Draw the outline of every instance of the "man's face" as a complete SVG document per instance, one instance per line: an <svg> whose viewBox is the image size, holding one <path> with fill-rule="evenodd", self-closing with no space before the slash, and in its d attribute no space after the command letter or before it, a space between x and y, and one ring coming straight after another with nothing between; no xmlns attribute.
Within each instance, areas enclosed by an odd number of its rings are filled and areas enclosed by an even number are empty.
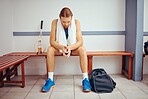
<svg viewBox="0 0 148 99"><path fill-rule="evenodd" d="M70 26L72 17L70 16L68 17L61 17L61 22L63 26L64 29L66 29Z"/></svg>

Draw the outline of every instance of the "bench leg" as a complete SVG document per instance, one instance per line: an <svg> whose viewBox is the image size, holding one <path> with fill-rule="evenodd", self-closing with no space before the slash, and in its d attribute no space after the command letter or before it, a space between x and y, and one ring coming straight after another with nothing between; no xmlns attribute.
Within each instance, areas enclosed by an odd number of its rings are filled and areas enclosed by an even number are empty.
<svg viewBox="0 0 148 99"><path fill-rule="evenodd" d="M18 76L18 69L16 67L15 72L15 74L13 75Z"/></svg>
<svg viewBox="0 0 148 99"><path fill-rule="evenodd" d="M88 73L89 77L92 70L92 62L93 56L88 56Z"/></svg>
<svg viewBox="0 0 148 99"><path fill-rule="evenodd" d="M142 60L142 81L143 79L143 73L144 75L143 71L144 67L143 69L144 59L145 55L143 53Z"/></svg>
<svg viewBox="0 0 148 99"><path fill-rule="evenodd" d="M132 79L132 67L133 57L132 56L128 56L128 71L125 70L126 63L125 65L126 60L126 56L122 56L122 74L125 74L126 75L128 79Z"/></svg>
<svg viewBox="0 0 148 99"><path fill-rule="evenodd" d="M1 71L0 74L0 87L4 87L4 83L1 81L3 81L2 76L3 78L3 71Z"/></svg>
<svg viewBox="0 0 148 99"><path fill-rule="evenodd" d="M123 75L125 73L123 72L125 69L125 62L126 56L122 56L122 71L121 71Z"/></svg>
<svg viewBox="0 0 148 99"><path fill-rule="evenodd" d="M22 62L21 65L22 77L22 88L26 87L25 86L25 77L24 66L24 62Z"/></svg>
<svg viewBox="0 0 148 99"><path fill-rule="evenodd" d="M133 60L131 56L129 56L129 57L128 70L128 79L132 79L132 64Z"/></svg>
<svg viewBox="0 0 148 99"><path fill-rule="evenodd" d="M6 73L10 74L6 76L7 81L8 81L12 80L9 78L11 77L10 73L7 73L11 70L8 68L6 69Z"/></svg>
<svg viewBox="0 0 148 99"><path fill-rule="evenodd" d="M48 62L47 57L48 56L45 56L46 60L46 76L48 80L48 65L47 60Z"/></svg>

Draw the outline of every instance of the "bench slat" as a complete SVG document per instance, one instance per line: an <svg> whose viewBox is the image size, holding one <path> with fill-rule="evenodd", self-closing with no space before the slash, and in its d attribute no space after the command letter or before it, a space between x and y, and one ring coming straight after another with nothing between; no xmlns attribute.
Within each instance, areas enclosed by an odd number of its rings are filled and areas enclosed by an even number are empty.
<svg viewBox="0 0 148 99"><path fill-rule="evenodd" d="M13 52L5 55L8 56L14 56L12 55L17 56L44 56L48 54L46 52L41 54L38 54L34 52Z"/></svg>
<svg viewBox="0 0 148 99"><path fill-rule="evenodd" d="M0 64L5 64L13 62L18 61L22 59L26 58L26 56L13 56L7 57L9 56L5 56L1 58L0 59Z"/></svg>
<svg viewBox="0 0 148 99"><path fill-rule="evenodd" d="M133 53L124 51L94 51L90 52L92 51L86 53L88 54L86 55L91 56L119 56L126 55L133 56Z"/></svg>
<svg viewBox="0 0 148 99"><path fill-rule="evenodd" d="M2 56L4 57L0 57L0 71L2 71L7 68L13 65L17 64L22 61L27 59L29 56Z"/></svg>
<svg viewBox="0 0 148 99"><path fill-rule="evenodd" d="M22 57L20 59L19 55L18 57L14 56L12 57L4 57L0 60L0 64L3 65L9 64L9 63L17 61L21 59Z"/></svg>

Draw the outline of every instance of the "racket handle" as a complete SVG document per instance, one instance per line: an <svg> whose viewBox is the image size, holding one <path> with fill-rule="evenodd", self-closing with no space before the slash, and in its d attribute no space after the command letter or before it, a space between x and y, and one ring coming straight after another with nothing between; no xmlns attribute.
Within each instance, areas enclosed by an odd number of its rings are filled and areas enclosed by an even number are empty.
<svg viewBox="0 0 148 99"><path fill-rule="evenodd" d="M43 29L43 20L41 20L41 29Z"/></svg>

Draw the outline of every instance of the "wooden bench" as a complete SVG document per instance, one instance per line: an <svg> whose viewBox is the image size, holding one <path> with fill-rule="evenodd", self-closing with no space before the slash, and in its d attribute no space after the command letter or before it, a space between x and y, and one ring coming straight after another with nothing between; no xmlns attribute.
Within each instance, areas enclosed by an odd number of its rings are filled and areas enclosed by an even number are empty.
<svg viewBox="0 0 148 99"><path fill-rule="evenodd" d="M126 75L128 79L132 79L132 69L133 57L133 53L124 51L95 51L91 52L87 52L88 60L88 69L90 74L91 71L93 66L92 65L93 60L93 56L122 56L122 71L121 69L122 74L125 74ZM128 71L125 71L125 66L127 65L125 63L126 59L126 55L128 58Z"/></svg>
<svg viewBox="0 0 148 99"><path fill-rule="evenodd" d="M132 69L133 57L133 53L124 51L89 51L87 52L88 62L88 74L90 75L91 72L93 67L92 65L93 61L93 56L122 56L122 68L121 72L127 76L129 80L130 79L132 78ZM8 55L23 56L21 55L34 56L44 56L46 59L47 53L39 54L34 53L36 52L15 52L7 54ZM125 65L126 57L125 59L126 55L128 58L128 70L126 73L125 69ZM56 53L56 56L62 56L62 54L60 53ZM72 54L72 56L78 56L78 54ZM47 67L47 63L46 61L46 65Z"/></svg>
<svg viewBox="0 0 148 99"><path fill-rule="evenodd" d="M27 56L20 55L22 56L14 56L4 55L6 56L1 56L0 59L0 87L3 87L4 85L4 83L22 83L22 87L25 87L25 83L24 70L24 61L29 57L31 56L25 55ZM16 70L19 65L21 65L21 67L22 79L19 81L13 81L12 82L11 77L17 75L17 71Z"/></svg>
<svg viewBox="0 0 148 99"><path fill-rule="evenodd" d="M36 57L41 56L45 56L43 57L47 58L47 53L39 54L34 53L36 52L13 52L11 53L4 55L6 56L1 56L0 59L0 84L3 85L5 83L22 83L22 87L25 87L25 80L24 65L24 61L28 58L34 56ZM132 77L132 67L133 57L133 53L124 51L89 51L88 53L87 51L88 63L88 74L90 75L91 72L93 67L92 65L93 61L93 57L96 56L122 56L122 68L121 72L126 75L128 79L131 79ZM22 81L12 81L10 80L10 76L12 75L12 71L18 72L17 71L17 67L21 64L22 77ZM128 58L128 70L126 73L125 68L125 63L126 55ZM62 54L60 53L56 53L56 56L62 56ZM3 75L3 70L4 70L7 69L5 75ZM72 56L78 56L78 54L72 54ZM13 67L10 70L10 68L12 65ZM46 61L46 65L48 69L47 63ZM6 81L4 81L4 78L6 78ZM13 73L13 74L17 74L18 73Z"/></svg>

